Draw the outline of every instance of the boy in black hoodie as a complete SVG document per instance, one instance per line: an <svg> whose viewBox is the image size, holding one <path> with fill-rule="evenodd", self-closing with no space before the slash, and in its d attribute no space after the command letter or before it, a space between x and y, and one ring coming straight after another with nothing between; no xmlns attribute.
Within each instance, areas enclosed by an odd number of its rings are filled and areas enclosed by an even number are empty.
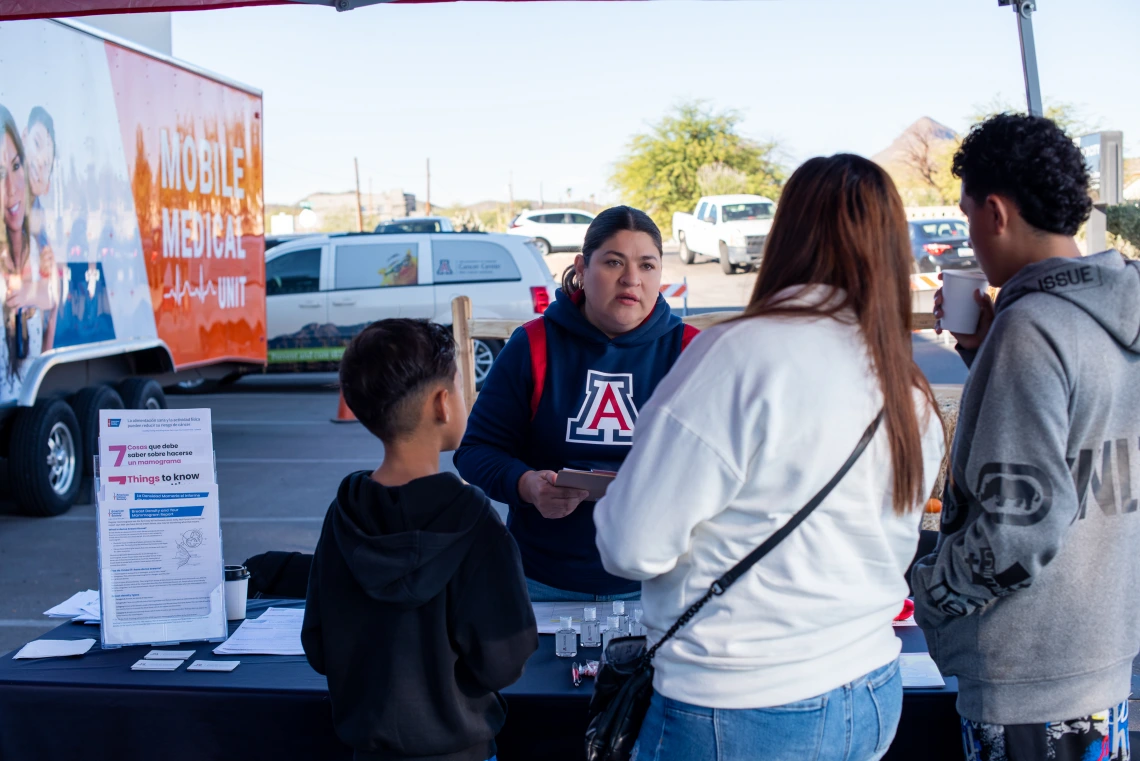
<svg viewBox="0 0 1140 761"><path fill-rule="evenodd" d="M327 676L337 736L354 748L357 761L409 759L424 761L484 761L496 755L495 737L505 721L506 705L498 691L517 680L539 641L516 544L480 490L437 468L441 451L455 450L463 437L467 413L449 329L424 321L391 319L369 325L348 346L340 364L340 384L347 405L366 428L385 443L384 461L375 472L355 472L344 479L326 516L312 563L302 635L302 644L312 668Z"/></svg>

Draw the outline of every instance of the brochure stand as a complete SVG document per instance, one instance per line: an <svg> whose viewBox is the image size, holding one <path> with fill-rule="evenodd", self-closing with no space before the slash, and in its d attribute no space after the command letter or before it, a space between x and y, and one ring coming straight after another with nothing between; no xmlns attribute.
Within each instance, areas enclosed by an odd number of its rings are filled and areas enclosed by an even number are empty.
<svg viewBox="0 0 1140 761"><path fill-rule="evenodd" d="M100 591L101 645L106 649L135 645L168 645L193 641L220 642L227 638L222 545L216 473L209 410L179 410L101 411L99 449L94 462Z"/></svg>

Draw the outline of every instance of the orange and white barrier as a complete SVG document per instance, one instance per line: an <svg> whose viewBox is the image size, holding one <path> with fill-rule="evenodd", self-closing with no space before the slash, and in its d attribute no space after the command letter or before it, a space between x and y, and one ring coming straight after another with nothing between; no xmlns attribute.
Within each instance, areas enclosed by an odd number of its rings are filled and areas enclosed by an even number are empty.
<svg viewBox="0 0 1140 761"><path fill-rule="evenodd" d="M920 273L912 274L910 283L912 311L917 314L921 313L929 315L933 310L934 292L943 285L938 278L938 273Z"/></svg>
<svg viewBox="0 0 1140 761"><path fill-rule="evenodd" d="M674 283L668 284L662 284L659 289L662 296L667 299L672 298L683 298L683 315L687 315L687 277L679 284Z"/></svg>
<svg viewBox="0 0 1140 761"><path fill-rule="evenodd" d="M937 274L911 274L911 291L920 291L937 290L942 284Z"/></svg>

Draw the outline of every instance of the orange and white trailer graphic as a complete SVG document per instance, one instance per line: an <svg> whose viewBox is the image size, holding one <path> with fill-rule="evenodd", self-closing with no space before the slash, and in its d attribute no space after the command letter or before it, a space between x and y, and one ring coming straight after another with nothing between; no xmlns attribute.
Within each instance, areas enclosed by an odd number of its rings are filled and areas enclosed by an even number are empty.
<svg viewBox="0 0 1140 761"><path fill-rule="evenodd" d="M0 291L5 339L0 347L0 404L14 401L42 358L76 352L114 354L118 345L145 346L148 341L167 350L176 370L218 362L266 362L262 168L262 101L260 93L152 54L124 47L63 23L51 21L0 22L0 186L5 230L0 235Z"/></svg>

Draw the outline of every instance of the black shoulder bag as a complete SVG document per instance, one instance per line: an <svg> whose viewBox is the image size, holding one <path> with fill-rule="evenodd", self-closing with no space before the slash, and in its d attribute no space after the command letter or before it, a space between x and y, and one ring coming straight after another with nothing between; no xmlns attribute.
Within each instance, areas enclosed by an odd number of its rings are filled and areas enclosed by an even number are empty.
<svg viewBox="0 0 1140 761"><path fill-rule="evenodd" d="M588 712L589 718L585 745L587 761L628 761L639 733L652 696L653 668L651 661L660 647L680 630L715 596L720 596L757 562L772 550L816 509L857 461L874 436L884 416L881 410L846 461L826 485L785 524L742 560L712 584L707 592L683 613L675 623L653 647L647 650L645 636L614 639L606 649L604 663L598 675Z"/></svg>

